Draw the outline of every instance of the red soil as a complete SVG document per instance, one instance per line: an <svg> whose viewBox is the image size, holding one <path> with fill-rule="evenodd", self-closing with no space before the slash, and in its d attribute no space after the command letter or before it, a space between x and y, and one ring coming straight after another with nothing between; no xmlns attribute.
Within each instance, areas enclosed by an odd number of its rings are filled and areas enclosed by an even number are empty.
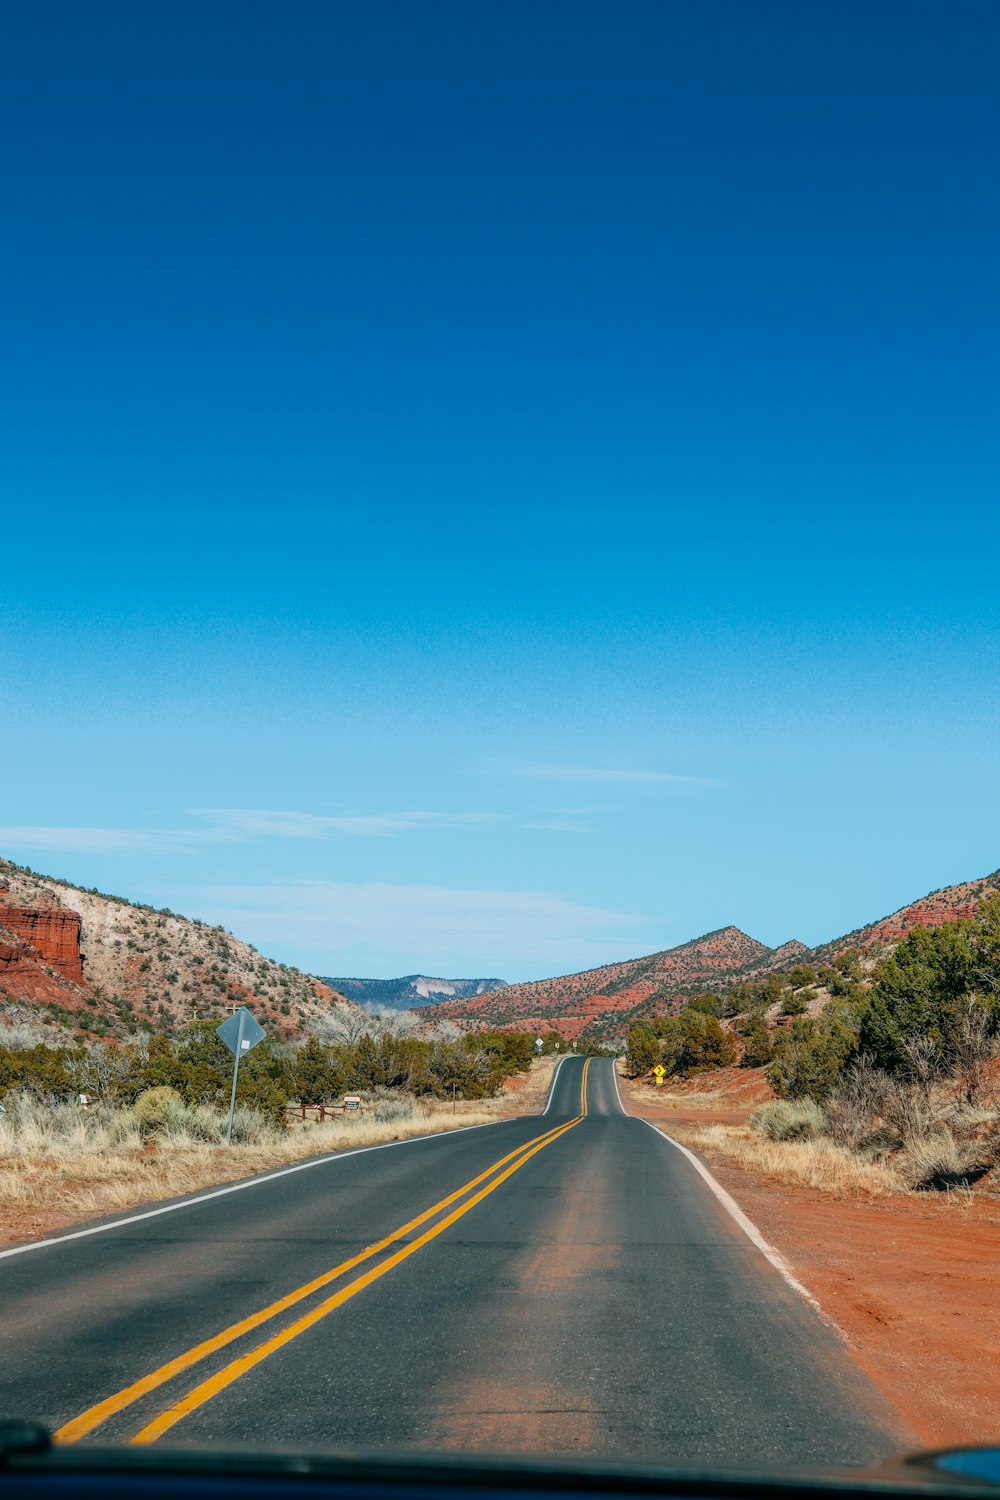
<svg viewBox="0 0 1000 1500"><path fill-rule="evenodd" d="M713 1165L713 1171L770 1241L782 1251L813 1294L847 1336L853 1357L903 1414L924 1446L971 1444L1000 1440L1000 1201L976 1198L964 1204L928 1197L842 1202L813 1190L770 1185L734 1167Z"/></svg>
<svg viewBox="0 0 1000 1500"><path fill-rule="evenodd" d="M815 1190L766 1181L748 1169L713 1160L711 1171L788 1263L844 1335L853 1358L900 1411L921 1446L942 1446L1000 1441L1000 1199L968 1195L927 1195L844 1201ZM627 1109L641 1117L697 1123L741 1123L748 1110L688 1111L655 1107L626 1087L622 1090Z"/></svg>

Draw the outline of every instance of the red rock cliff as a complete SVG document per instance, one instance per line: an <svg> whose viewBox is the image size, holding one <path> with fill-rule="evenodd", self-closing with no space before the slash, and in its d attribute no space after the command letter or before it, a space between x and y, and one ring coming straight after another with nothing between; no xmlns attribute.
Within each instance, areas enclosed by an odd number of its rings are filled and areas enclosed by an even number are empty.
<svg viewBox="0 0 1000 1500"><path fill-rule="evenodd" d="M83 983L83 967L80 946L81 919L78 913L60 908L33 908L0 903L0 924L33 949L45 961L71 982L79 984ZM13 954L6 961L13 961Z"/></svg>

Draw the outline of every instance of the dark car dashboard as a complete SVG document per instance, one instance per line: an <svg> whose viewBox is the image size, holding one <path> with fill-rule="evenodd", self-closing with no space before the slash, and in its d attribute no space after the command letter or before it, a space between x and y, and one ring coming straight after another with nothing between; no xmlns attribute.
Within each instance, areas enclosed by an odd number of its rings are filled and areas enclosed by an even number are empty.
<svg viewBox="0 0 1000 1500"><path fill-rule="evenodd" d="M130 1446L111 1448L54 1445L46 1429L21 1422L0 1423L0 1500L555 1500L636 1500L640 1497L667 1496L682 1500L855 1500L867 1496L890 1500L968 1500L971 1494L1000 1499L1000 1449L959 1449L912 1455L869 1470L711 1470L642 1464L410 1454L389 1457L330 1452L180 1450Z"/></svg>

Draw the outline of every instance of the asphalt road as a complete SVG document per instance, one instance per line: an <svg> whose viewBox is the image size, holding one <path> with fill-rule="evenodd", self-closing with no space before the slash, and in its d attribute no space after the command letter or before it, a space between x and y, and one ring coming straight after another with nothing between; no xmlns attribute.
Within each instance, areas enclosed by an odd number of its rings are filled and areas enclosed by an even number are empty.
<svg viewBox="0 0 1000 1500"><path fill-rule="evenodd" d="M752 1244L680 1151L620 1108L610 1060L564 1060L545 1115L337 1157L98 1233L0 1257L0 1413L44 1421L75 1441L249 1444L538 1452L696 1463L859 1464L891 1452L904 1440L894 1416L830 1330Z"/></svg>

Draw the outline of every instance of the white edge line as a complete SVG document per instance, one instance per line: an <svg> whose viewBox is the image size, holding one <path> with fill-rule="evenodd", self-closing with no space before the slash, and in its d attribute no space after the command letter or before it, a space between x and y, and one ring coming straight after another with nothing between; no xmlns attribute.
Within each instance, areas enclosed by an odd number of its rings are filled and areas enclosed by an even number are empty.
<svg viewBox="0 0 1000 1500"><path fill-rule="evenodd" d="M755 1246L779 1273L788 1285L812 1307L824 1322L846 1343L850 1342L844 1332L822 1307L814 1296L794 1274L788 1263L778 1250L773 1247L694 1153L650 1121L642 1119L645 1124L686 1157L724 1208Z"/></svg>
<svg viewBox="0 0 1000 1500"><path fill-rule="evenodd" d="M627 1116L627 1112L624 1107L620 1092L617 1071L617 1057L611 1058L612 1074L619 1106L622 1114Z"/></svg>
<svg viewBox="0 0 1000 1500"><path fill-rule="evenodd" d="M552 1104L557 1080L560 1071L569 1054L564 1054L556 1066L551 1083L547 1102L542 1113L543 1116L548 1114Z"/></svg>
<svg viewBox="0 0 1000 1500"><path fill-rule="evenodd" d="M336 1151L309 1161L300 1163L180 1200L149 1210L112 1221L0 1251L0 1260L117 1229L273 1181L282 1177L323 1165L331 1165L356 1155L443 1138L508 1122L500 1119L476 1125L411 1137L402 1141L393 1141L347 1151Z"/></svg>

